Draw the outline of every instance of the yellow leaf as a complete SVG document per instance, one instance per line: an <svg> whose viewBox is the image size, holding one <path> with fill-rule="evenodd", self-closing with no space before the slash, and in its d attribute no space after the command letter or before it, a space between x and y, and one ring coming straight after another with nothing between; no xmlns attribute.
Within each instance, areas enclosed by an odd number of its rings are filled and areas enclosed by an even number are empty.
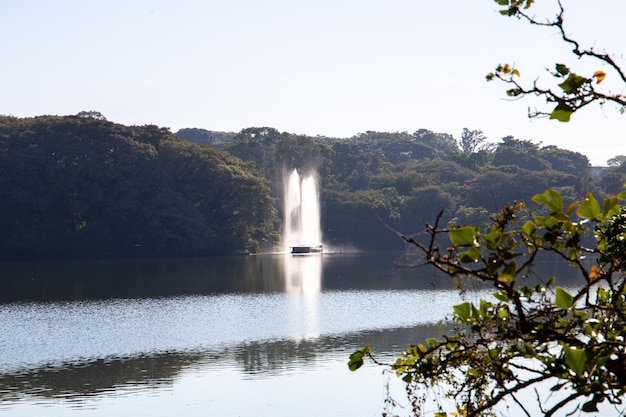
<svg viewBox="0 0 626 417"><path fill-rule="evenodd" d="M603 273L603 271L595 265L593 265L589 274L589 277L592 279L596 279L600 277Z"/></svg>
<svg viewBox="0 0 626 417"><path fill-rule="evenodd" d="M520 77L520 73L517 69L513 69L512 72L513 75L518 75L516 76Z"/></svg>
<svg viewBox="0 0 626 417"><path fill-rule="evenodd" d="M606 73L602 71L596 71L593 75L596 79L598 84L602 82L605 78L606 77Z"/></svg>

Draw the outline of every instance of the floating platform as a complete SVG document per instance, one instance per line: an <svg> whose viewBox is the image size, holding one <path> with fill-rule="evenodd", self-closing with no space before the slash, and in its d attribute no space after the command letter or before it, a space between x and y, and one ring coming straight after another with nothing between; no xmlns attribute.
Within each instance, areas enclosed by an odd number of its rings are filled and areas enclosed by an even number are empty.
<svg viewBox="0 0 626 417"><path fill-rule="evenodd" d="M320 253L324 250L322 245L317 245L319 246L293 246L291 252L293 254L299 254L316 253Z"/></svg>

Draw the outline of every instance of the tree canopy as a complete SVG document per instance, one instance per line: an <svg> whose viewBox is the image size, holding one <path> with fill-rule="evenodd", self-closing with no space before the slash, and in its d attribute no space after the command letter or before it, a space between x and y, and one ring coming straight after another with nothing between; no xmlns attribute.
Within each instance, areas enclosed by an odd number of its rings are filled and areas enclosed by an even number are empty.
<svg viewBox="0 0 626 417"><path fill-rule="evenodd" d="M272 249L279 239L283 172L297 168L300 172L315 171L319 177L323 240L343 248L402 250L405 245L381 226L378 217L396 229L415 234L445 206L447 221L485 223L486 215L514 202L528 199L549 187L561 192L565 200L574 201L590 191L602 198L621 191L626 175L622 164L592 171L586 155L509 136L497 142L484 139L470 152L451 134L419 129L414 132L368 132L348 138L313 137L282 132L270 127L249 127L236 134L213 132L211 137L224 139L218 143L191 143L155 126L129 127L110 122L96 112L84 112L75 116L59 117L45 116L29 119L2 117L0 128L0 168L3 173L3 204L4 258L147 256L178 256L253 252ZM464 129L462 135L481 135L479 129Z"/></svg>
<svg viewBox="0 0 626 417"><path fill-rule="evenodd" d="M266 182L237 159L209 147L202 147L180 140L167 130L155 126L129 127L107 122L104 118L80 115L63 117L47 116L23 119L0 116L0 201L0 226L3 232L0 242L0 255L3 259L170 256L192 256L241 253L258 250L264 243L276 240L275 231L278 227L274 201Z"/></svg>

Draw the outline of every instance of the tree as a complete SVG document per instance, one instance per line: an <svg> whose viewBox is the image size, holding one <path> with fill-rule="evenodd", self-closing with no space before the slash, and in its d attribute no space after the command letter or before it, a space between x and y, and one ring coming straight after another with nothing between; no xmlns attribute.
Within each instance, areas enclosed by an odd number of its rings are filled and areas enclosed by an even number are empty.
<svg viewBox="0 0 626 417"><path fill-rule="evenodd" d="M562 63L556 63L550 73L556 82L557 86L550 86L540 85L537 78L529 85L523 85L521 81L521 73L519 69L508 64L499 64L493 72L486 75L488 81L498 79L504 82L510 86L506 93L510 97L521 97L531 95L543 97L547 103L556 104L551 111L539 110L529 110L529 117L539 117L544 116L564 122L569 121L572 114L581 109L591 104L600 104L613 103L622 114L626 109L626 98L622 94L602 90L600 84L608 75L604 70L597 70L591 75L583 75L575 73L566 65ZM531 25L555 29L565 43L573 47L572 52L579 59L589 59L597 61L617 76L622 83L626 84L626 73L617 63L612 55L598 52L594 47L584 48L580 42L570 36L565 27L565 16L563 4L558 0L558 12L554 19L543 21L528 12L535 0L495 0L497 4L506 7L499 12L504 16L513 17L527 21Z"/></svg>
<svg viewBox="0 0 626 417"><path fill-rule="evenodd" d="M626 163L626 155L618 155L614 157L607 160L607 165L613 167L622 165L625 161Z"/></svg>
<svg viewBox="0 0 626 417"><path fill-rule="evenodd" d="M221 149L233 140L235 133L229 132L210 131L205 129L195 128L184 128L177 131L176 134L181 139L200 144L208 144L217 148Z"/></svg>
<svg viewBox="0 0 626 417"><path fill-rule="evenodd" d="M539 145L535 144L528 140L522 140L516 139L511 136L502 138L502 142L497 145L492 162L494 166L511 165L515 165L529 170L542 171L548 168L549 164L540 158Z"/></svg>
<svg viewBox="0 0 626 417"><path fill-rule="evenodd" d="M204 256L254 252L271 241L278 221L274 200L267 182L239 160L210 146L202 146L179 140L169 130L151 126L124 126L89 116L45 116L21 119L2 116L0 120L0 175L0 259L10 259Z"/></svg>
<svg viewBox="0 0 626 417"><path fill-rule="evenodd" d="M587 157L580 153L559 148L553 145L545 146L541 149L541 157L550 164L552 169L576 175L584 176L589 171L590 163Z"/></svg>
<svg viewBox="0 0 626 417"><path fill-rule="evenodd" d="M100 112L96 111L81 111L75 116L82 118L89 118L97 120L106 121L107 119Z"/></svg>
<svg viewBox="0 0 626 417"><path fill-rule="evenodd" d="M464 155L469 155L475 152L481 148L481 146L487 139L482 130L470 130L466 128L463 128L459 145Z"/></svg>
<svg viewBox="0 0 626 417"><path fill-rule="evenodd" d="M458 325L453 334L412 345L390 366L406 383L415 416L422 416L421 407L430 394L441 405L440 416L446 416L444 399L435 395L432 386L444 386L454 412L464 416L494 415L498 406L516 407L525 415L554 415L558 412L596 411L599 404L621 405L626 386L626 349L623 341L626 336L626 244L623 239L626 232L626 209L620 208L619 201L626 199L626 192L605 199L602 205L590 194L577 203L566 206L557 192L547 191L532 198L540 207L539 214L529 212L523 203L507 206L494 216L487 230L474 226L440 226L441 212L434 225L428 225L426 231L431 240L424 244L398 233L401 238L424 253L425 263L457 280L460 287L466 288L469 280L474 279L493 289L493 298L481 298L475 302L466 301L453 307L454 322ZM548 252L571 266L582 278L580 286L572 290L557 286L554 278L532 282L533 264ZM372 355L367 346L351 355L349 366L354 370L362 365L364 357ZM594 234L595 247L585 247L582 243L589 231ZM536 399L535 405L522 401L520 395ZM538 384L545 388L545 394L537 389ZM579 220L570 219L575 214Z"/></svg>
<svg viewBox="0 0 626 417"><path fill-rule="evenodd" d="M494 416L501 412L513 415L571 415L577 412L598 412L600 407L614 407L620 416L626 413L623 404L626 387L626 209L619 203L626 200L626 192L622 191L599 202L591 193L568 205L555 189L532 196L533 206L519 202L507 205L491 217L488 226L442 224L443 211L424 230L429 239L420 241L388 228L423 254L424 262L418 266L430 266L454 279L462 292L475 282L492 291L491 296L466 301L452 307L454 327L441 338L432 338L409 346L394 363L386 365L406 383L414 416L426 415L423 407L427 399L434 399L439 408L434 416ZM560 82L558 91L538 86L537 81L527 88L518 83L519 71L505 64L488 76L488 80L497 78L513 86L506 92L510 96L538 95L557 105L551 112L533 111L530 116L548 115L552 118L566 123L573 113L590 104L612 102L624 111L626 102L622 96L597 91L606 74L600 70L587 79L576 74L560 63L553 74ZM609 55L582 48L564 29L564 9L559 1L559 13L553 21L542 23L524 12L533 5L533 0L495 0L498 5L507 7L500 13L526 20L532 24L556 28L565 42L574 46L573 53L580 58L594 58L607 65L626 83L624 73ZM547 256L569 265L581 280L573 289L558 286L556 277L539 277L534 272L534 265ZM378 364L368 345L351 354L348 365L351 370L357 370L368 356ZM538 151L538 146L506 137L502 146L509 151ZM393 412L394 401L387 401L384 415Z"/></svg>
<svg viewBox="0 0 626 417"><path fill-rule="evenodd" d="M450 134L435 133L426 129L420 129L412 134L413 138L416 142L427 145L436 150L438 154L447 155L449 156L458 153L457 141Z"/></svg>

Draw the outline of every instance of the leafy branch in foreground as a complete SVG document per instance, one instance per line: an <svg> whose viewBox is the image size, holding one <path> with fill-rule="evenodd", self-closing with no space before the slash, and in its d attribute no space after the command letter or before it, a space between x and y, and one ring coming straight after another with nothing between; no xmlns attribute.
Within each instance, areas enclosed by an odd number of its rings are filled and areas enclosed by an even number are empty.
<svg viewBox="0 0 626 417"><path fill-rule="evenodd" d="M507 96L515 98L530 95L544 97L547 103L557 103L550 113L538 110L529 110L529 118L544 116L564 122L568 122L573 113L593 103L603 104L614 103L622 114L626 111L626 97L620 94L600 90L599 86L608 74L602 70L597 70L590 77L573 72L567 65L556 63L551 74L558 83L558 89L541 87L536 79L531 85L523 85L520 80L521 76L519 69L511 67L507 64L498 65L494 71L486 76L487 80L498 79L510 85L506 92ZM499 12L505 16L521 18L533 25L552 28L556 29L564 42L572 47L573 54L579 58L590 58L607 67L622 83L626 84L626 74L610 54L599 52L593 48L585 48L581 46L580 42L569 35L564 26L564 9L560 0L558 2L558 14L551 20L541 21L527 13L534 2L533 0L495 0L498 5L506 7Z"/></svg>
<svg viewBox="0 0 626 417"><path fill-rule="evenodd" d="M601 204L589 193L585 199L565 207L559 193L549 190L532 198L541 208L539 215L530 213L523 203L508 206L492 217L486 230L473 226L440 225L442 215L425 229L429 237L425 244L397 233L422 253L428 265L460 281L477 280L494 291L491 296L453 306L453 319L457 326L455 330L439 339L429 338L422 343L409 346L390 368L406 383L415 416L421 416L425 399L433 396L440 408L437 416L451 415L472 416L495 415L497 410L517 408L521 414L551 416L562 413L597 411L600 403L619 406L626 391L626 211L618 202L626 198L626 192L607 198ZM581 277L579 286L564 288L556 285L556 278L528 287L525 278L532 274L534 265L541 253L552 253ZM371 354L369 347L364 347L350 357L350 370L357 370ZM593 233L593 247L586 247L581 243L586 233Z"/></svg>

